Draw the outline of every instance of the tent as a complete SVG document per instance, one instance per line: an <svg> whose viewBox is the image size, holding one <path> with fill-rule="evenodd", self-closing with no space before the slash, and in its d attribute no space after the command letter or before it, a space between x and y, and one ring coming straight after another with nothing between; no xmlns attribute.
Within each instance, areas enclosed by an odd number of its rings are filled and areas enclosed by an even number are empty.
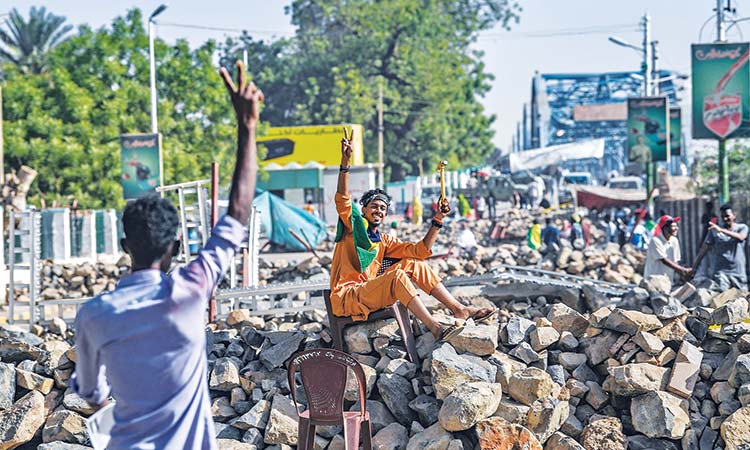
<svg viewBox="0 0 750 450"><path fill-rule="evenodd" d="M267 191L257 191L253 204L261 213L261 228L270 241L290 251L306 251L305 246L289 231L290 229L308 242L314 249L327 235L326 226L324 222L300 208Z"/></svg>

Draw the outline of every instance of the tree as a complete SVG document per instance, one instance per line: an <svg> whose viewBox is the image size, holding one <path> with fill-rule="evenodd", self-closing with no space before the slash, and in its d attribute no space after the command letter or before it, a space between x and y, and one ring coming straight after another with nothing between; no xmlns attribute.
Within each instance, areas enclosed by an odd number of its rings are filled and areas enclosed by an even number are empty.
<svg viewBox="0 0 750 450"><path fill-rule="evenodd" d="M294 0L288 10L297 29L294 38L269 44L249 39L227 43L223 48L224 55L234 59L243 45L251 49L250 55L259 55L256 62L272 69L258 72L257 82L269 95L265 118L274 126L338 123L363 123L366 128L366 159L373 162L376 156L374 143L377 126L377 96L379 83L383 85L385 110L385 158L393 180L425 170L431 171L439 160L448 159L451 167L475 164L493 152L491 123L495 118L486 114L478 99L489 91L491 78L481 61L482 54L470 49L479 32L500 23L506 27L517 18L518 6L507 0L380 0Z"/></svg>
<svg viewBox="0 0 750 450"><path fill-rule="evenodd" d="M8 33L0 27L0 60L5 60L19 67L22 72L39 74L47 68L47 56L52 49L66 40L68 32L72 29L72 25L64 25L65 18L46 11L45 7L37 8L31 6L27 23L14 7L9 14L9 18L6 22L9 29Z"/></svg>
<svg viewBox="0 0 750 450"><path fill-rule="evenodd" d="M48 73L25 75L19 67L8 65L4 96L6 163L10 168L25 164L35 168L39 174L32 188L30 201L38 204L40 200L68 202L69 197L76 197L81 208L123 207L120 179L119 134L149 132L150 124L148 39L140 10L130 10L126 16L116 18L109 27L95 31L85 26L49 54ZM229 179L235 139L235 129L230 105L212 58L216 51L215 43L210 41L192 51L186 41L179 41L172 47L157 39L156 50L160 131L163 135L164 183L169 184L210 177L210 163L216 159L222 166L222 179Z"/></svg>

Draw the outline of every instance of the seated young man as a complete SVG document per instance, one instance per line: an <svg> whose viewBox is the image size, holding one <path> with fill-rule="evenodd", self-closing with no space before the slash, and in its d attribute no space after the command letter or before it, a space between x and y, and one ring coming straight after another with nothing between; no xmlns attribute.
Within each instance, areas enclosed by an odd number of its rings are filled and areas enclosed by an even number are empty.
<svg viewBox="0 0 750 450"><path fill-rule="evenodd" d="M424 239L416 243L406 243L386 233L381 234L378 229L385 220L391 200L385 191L378 189L369 190L361 197L362 212L353 206L348 190L348 174L352 151L351 136L347 136L345 129L342 141L342 158L335 201L339 219L331 271L331 300L333 312L336 316L351 317L356 321L366 320L371 312L387 307L399 301L421 320L438 341L447 341L459 333L463 328L455 325L445 327L433 318L420 299L414 284L449 308L456 317L462 319L472 318L477 323L489 322L498 310L491 308L479 308L461 305L445 287L438 276L423 260L430 256L443 219L451 211L446 199L442 202ZM377 275L384 258L401 259L381 275Z"/></svg>
<svg viewBox="0 0 750 450"><path fill-rule="evenodd" d="M210 238L195 260L175 271L167 273L179 245L176 236L179 220L177 210L169 201L154 194L139 199L127 205L122 218L125 237L121 244L132 260L131 273L122 277L114 291L101 294L84 304L77 314L75 323L77 364L71 383L72 390L90 403L104 405L111 392L116 402L113 410L115 422L107 449L217 449L207 378L204 316L208 300L245 236L247 220L251 211L257 173L255 131L263 95L252 82L246 84L241 64L238 63L238 87L234 85L225 69L220 70L235 110L238 127L237 153L229 200L228 214L218 221Z"/></svg>

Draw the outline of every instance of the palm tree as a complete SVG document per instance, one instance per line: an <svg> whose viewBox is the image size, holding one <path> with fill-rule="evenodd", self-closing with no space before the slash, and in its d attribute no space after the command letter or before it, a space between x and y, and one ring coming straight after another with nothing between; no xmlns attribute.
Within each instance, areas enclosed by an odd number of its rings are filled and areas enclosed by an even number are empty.
<svg viewBox="0 0 750 450"><path fill-rule="evenodd" d="M66 18L47 12L45 7L30 7L29 22L25 22L20 13L14 8L9 14L5 22L8 26L8 31L0 27L0 61L9 62L17 66L23 71L29 73L42 73L46 67L46 54L54 47L67 39L66 34L72 29L72 25L64 25Z"/></svg>

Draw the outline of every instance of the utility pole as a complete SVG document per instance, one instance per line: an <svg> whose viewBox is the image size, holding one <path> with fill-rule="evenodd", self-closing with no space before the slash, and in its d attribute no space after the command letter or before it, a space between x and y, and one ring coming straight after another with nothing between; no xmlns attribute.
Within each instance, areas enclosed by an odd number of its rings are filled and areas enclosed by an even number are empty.
<svg viewBox="0 0 750 450"><path fill-rule="evenodd" d="M718 175L719 195L721 203L728 203L730 196L729 191L728 168L728 158L726 150L726 139L719 139L718 144ZM726 42L726 30L724 22L724 0L716 0L716 6L717 42ZM728 4L727 9L730 9Z"/></svg>
<svg viewBox="0 0 750 450"><path fill-rule="evenodd" d="M384 126L383 125L383 91L382 80L379 80L378 85L378 184L379 188L384 189L384 172L383 149L384 144L383 139Z"/></svg>
<svg viewBox="0 0 750 450"><path fill-rule="evenodd" d="M653 95L653 90L652 73L655 69L655 61L653 58L653 49L651 41L651 23L649 13L645 13L640 24L643 32L642 52L643 52L642 70L643 76L643 92L645 97L649 97ZM646 165L646 178L647 192L650 193L656 184L655 170L656 164L652 161Z"/></svg>

